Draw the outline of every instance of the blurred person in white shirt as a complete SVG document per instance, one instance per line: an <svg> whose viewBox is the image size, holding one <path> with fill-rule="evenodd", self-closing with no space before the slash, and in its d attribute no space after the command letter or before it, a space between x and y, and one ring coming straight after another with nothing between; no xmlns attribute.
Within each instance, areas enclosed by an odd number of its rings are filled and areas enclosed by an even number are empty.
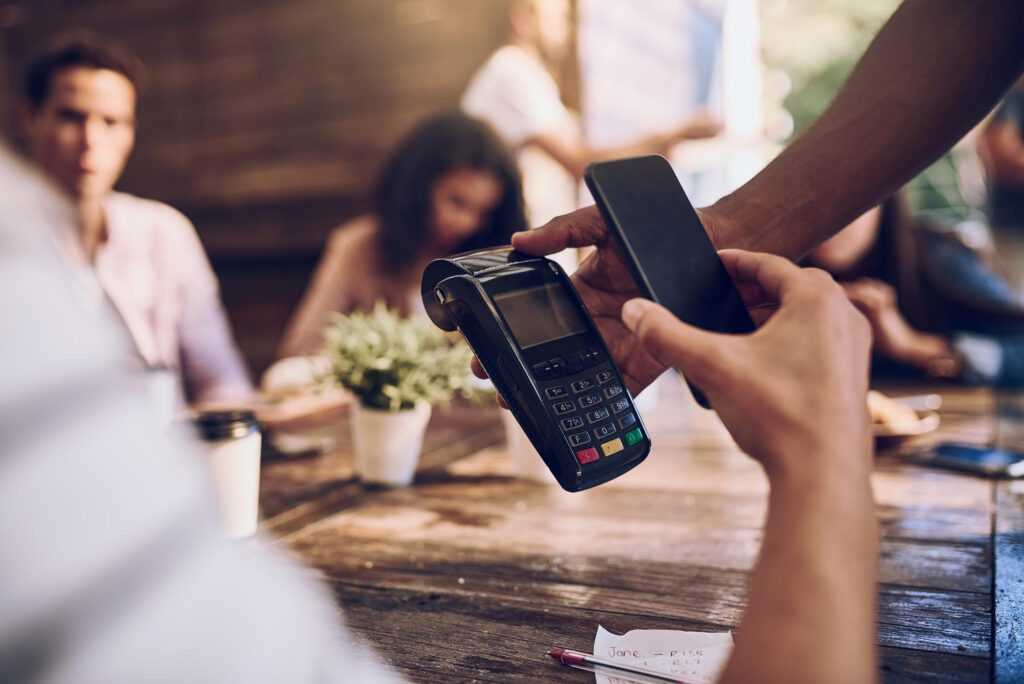
<svg viewBox="0 0 1024 684"><path fill-rule="evenodd" d="M187 439L172 439L123 362L131 343L109 306L93 310L81 305L82 274L74 273L60 251L67 238L77 234L77 214L62 192L15 160L0 141L0 312L5 327L0 339L0 562L0 682L92 683L97 682L392 682L397 680L341 627L327 590L303 577L297 565L263 545L228 543L219 530L213 492L196 446Z"/></svg>
<svg viewBox="0 0 1024 684"><path fill-rule="evenodd" d="M169 388L177 397L199 402L246 396L251 390L248 373L236 347L220 300L219 285L192 224L179 212L165 204L114 190L135 143L139 91L144 77L140 62L122 47L83 31L61 36L28 66L19 115L21 128L32 158L70 199L77 211L79 232L65 236L62 251L83 272L94 272L100 287L87 291L89 279L81 279L86 299L96 303L108 298L130 332L135 351L147 370L162 369L175 380Z"/></svg>
<svg viewBox="0 0 1024 684"><path fill-rule="evenodd" d="M707 137L719 132L719 124L704 113L674 128L629 145L600 149L588 145L577 117L562 102L560 88L551 72L564 60L571 43L572 15L569 0L512 0L509 12L510 33L507 40L474 75L462 98L462 108L468 113L489 123L517 155L523 180L528 221L535 226L577 208L578 182L589 162L654 153L665 154L673 144L683 139Z"/></svg>

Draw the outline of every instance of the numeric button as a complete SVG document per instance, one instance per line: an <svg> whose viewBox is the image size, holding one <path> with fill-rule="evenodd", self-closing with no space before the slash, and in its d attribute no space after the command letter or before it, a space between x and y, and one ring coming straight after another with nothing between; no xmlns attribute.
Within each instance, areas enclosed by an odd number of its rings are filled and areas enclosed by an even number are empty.
<svg viewBox="0 0 1024 684"><path fill-rule="evenodd" d="M600 440L613 434L616 432L616 426L612 423L611 422L594 429L593 432L596 438Z"/></svg>
<svg viewBox="0 0 1024 684"><path fill-rule="evenodd" d="M603 384L610 381L614 379L614 375L613 371L609 370L602 370L597 375L597 380L599 384Z"/></svg>
<svg viewBox="0 0 1024 684"><path fill-rule="evenodd" d="M545 391L547 398L551 400L564 398L569 396L567 387L563 385L547 388Z"/></svg>
<svg viewBox="0 0 1024 684"><path fill-rule="evenodd" d="M590 395L585 395L579 399L580 404L583 408L587 408L591 406L595 405L601 402L602 400L599 394L592 394Z"/></svg>
<svg viewBox="0 0 1024 684"><path fill-rule="evenodd" d="M623 392L623 388L619 385L612 385L604 390L604 396L610 399L617 396Z"/></svg>
<svg viewBox="0 0 1024 684"><path fill-rule="evenodd" d="M618 399L611 404L611 409L613 413L617 414L629 408L630 405L628 399L624 397Z"/></svg>
<svg viewBox="0 0 1024 684"><path fill-rule="evenodd" d="M560 420L560 423L564 431L570 431L582 427L584 423L582 417L578 416L574 416Z"/></svg>
<svg viewBox="0 0 1024 684"><path fill-rule="evenodd" d="M590 412L586 414L587 421L592 424L608 418L609 416L609 408L601 408Z"/></svg>
<svg viewBox="0 0 1024 684"><path fill-rule="evenodd" d="M587 379L583 379L571 383L571 387L574 393L578 394L586 391L590 389L594 386L594 381Z"/></svg>
<svg viewBox="0 0 1024 684"><path fill-rule="evenodd" d="M558 402L551 406L557 415L561 415L572 412L576 410L576 404L572 401L564 401Z"/></svg>

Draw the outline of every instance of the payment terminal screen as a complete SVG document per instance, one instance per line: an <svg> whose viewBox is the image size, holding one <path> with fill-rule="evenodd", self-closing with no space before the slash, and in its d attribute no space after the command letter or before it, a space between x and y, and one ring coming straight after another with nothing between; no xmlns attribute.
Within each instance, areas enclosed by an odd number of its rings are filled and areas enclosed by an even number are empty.
<svg viewBox="0 0 1024 684"><path fill-rule="evenodd" d="M574 303L559 284L547 284L520 290L516 290L495 295L494 300L520 347L524 349L585 331L587 327Z"/></svg>

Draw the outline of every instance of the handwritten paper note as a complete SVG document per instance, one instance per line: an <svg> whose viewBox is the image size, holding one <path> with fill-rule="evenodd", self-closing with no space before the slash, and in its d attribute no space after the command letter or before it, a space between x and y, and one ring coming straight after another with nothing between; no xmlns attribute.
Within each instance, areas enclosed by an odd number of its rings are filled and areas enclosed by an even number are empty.
<svg viewBox="0 0 1024 684"><path fill-rule="evenodd" d="M596 656L622 663L677 676L686 681L704 684L714 682L730 655L733 647L732 632L718 633L688 632L671 630L633 630L621 635L611 633L599 625L595 639L593 652ZM596 684L625 684L628 680L596 674Z"/></svg>

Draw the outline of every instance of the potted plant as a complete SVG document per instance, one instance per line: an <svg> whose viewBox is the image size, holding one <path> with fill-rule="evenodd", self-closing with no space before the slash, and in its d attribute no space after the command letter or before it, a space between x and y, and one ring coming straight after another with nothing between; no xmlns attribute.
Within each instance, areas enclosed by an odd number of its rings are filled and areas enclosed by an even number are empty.
<svg viewBox="0 0 1024 684"><path fill-rule="evenodd" d="M351 411L357 474L365 481L395 486L409 485L414 475L432 405L449 400L456 394L471 395L468 369L472 353L463 340L447 337L426 320L403 318L379 301L372 312L335 315L325 334L325 347L330 366L329 379L353 392L358 400Z"/></svg>

